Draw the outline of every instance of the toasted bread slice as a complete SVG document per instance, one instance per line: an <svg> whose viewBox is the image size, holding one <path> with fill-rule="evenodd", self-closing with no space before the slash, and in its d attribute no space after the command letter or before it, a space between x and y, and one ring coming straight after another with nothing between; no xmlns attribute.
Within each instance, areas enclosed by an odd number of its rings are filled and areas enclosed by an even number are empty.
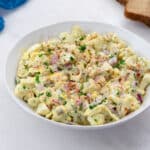
<svg viewBox="0 0 150 150"><path fill-rule="evenodd" d="M124 5L130 0L116 0L119 2Z"/></svg>
<svg viewBox="0 0 150 150"><path fill-rule="evenodd" d="M127 4L126 3L125 12L125 16L129 18L134 20L141 21L150 26L150 0L129 0Z"/></svg>

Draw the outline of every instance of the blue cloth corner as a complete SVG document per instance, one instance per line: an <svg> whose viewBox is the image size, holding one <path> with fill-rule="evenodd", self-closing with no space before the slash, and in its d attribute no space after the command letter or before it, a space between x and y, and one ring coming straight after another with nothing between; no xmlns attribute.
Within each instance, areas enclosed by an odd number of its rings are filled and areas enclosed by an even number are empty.
<svg viewBox="0 0 150 150"><path fill-rule="evenodd" d="M7 9L11 9L16 8L26 2L28 0L0 0L0 7Z"/></svg>
<svg viewBox="0 0 150 150"><path fill-rule="evenodd" d="M28 0L0 0L0 7L4 8L5 9L13 9L18 7L26 2ZM0 18L0 31L2 31L4 27L4 20L1 16Z"/></svg>
<svg viewBox="0 0 150 150"><path fill-rule="evenodd" d="M3 30L4 26L4 20L1 16L0 18L0 31Z"/></svg>

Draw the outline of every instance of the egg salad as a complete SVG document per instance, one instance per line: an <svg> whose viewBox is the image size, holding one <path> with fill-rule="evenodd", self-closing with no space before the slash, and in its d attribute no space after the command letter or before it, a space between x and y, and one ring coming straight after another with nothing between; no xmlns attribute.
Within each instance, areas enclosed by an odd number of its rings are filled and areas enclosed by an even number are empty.
<svg viewBox="0 0 150 150"><path fill-rule="evenodd" d="M78 26L74 26L70 32L60 33L59 37L50 39L47 41L35 44L28 48L23 54L18 65L16 79L15 95L24 101L38 114L48 119L72 125L102 125L119 120L138 109L143 102L143 96L145 95L146 89L150 81L150 61L142 57L137 56L127 44L114 33L101 34L94 32L90 33L86 33Z"/></svg>

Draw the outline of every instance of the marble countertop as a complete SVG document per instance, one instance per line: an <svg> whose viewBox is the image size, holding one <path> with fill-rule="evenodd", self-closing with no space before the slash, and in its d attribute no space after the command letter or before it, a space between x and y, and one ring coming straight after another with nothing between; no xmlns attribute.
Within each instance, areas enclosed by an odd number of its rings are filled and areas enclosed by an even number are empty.
<svg viewBox="0 0 150 150"><path fill-rule="evenodd" d="M136 22L126 19L123 14L123 7L114 0L56 0L52 1L48 0L30 0L30 1L18 9L11 11L0 9L0 15L4 17L6 22L6 26L4 31L0 33L0 49L1 53L0 58L0 124L0 150L52 150L50 149L57 150L63 149L70 150L126 150L150 150L150 109L146 110L146 111L130 121L120 126L97 132L83 131L74 131L58 128L57 127L51 128L50 125L37 119L25 112L18 106L17 106L9 95L4 84L4 73L5 61L9 51L19 39L27 33L37 28L58 22L73 20L95 21L106 22L123 27L139 35L149 42L150 42L150 28L141 23Z"/></svg>

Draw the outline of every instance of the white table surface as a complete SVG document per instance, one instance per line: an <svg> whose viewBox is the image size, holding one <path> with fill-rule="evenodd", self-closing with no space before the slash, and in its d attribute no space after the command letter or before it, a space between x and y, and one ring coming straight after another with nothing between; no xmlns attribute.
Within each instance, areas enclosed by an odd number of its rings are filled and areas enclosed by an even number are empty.
<svg viewBox="0 0 150 150"><path fill-rule="evenodd" d="M19 39L27 33L40 27L58 22L74 20L103 21L126 28L139 35L150 42L150 28L141 23L139 23L126 19L123 14L123 7L114 0L51 0L30 0L30 1L18 9L12 11L8 11L0 9L0 15L4 16L6 23L5 30L0 35L0 108L0 150L58 150L62 149L71 150L150 150L150 109L146 111L134 119L120 126L106 130L97 132L86 132L65 130L57 128L51 128L51 126L28 114L15 104L14 102L8 94L4 84L4 72L5 62L8 52Z"/></svg>

